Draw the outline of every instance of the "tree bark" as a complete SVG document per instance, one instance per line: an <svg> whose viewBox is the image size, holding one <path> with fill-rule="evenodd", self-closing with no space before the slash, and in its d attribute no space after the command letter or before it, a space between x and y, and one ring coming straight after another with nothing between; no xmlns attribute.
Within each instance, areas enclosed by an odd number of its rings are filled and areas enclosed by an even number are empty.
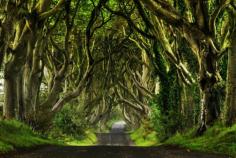
<svg viewBox="0 0 236 158"><path fill-rule="evenodd" d="M235 122L236 124L236 64L236 31L235 29L232 35L232 46L228 53L228 59L227 78L227 90L225 108L224 114L224 118L225 124L228 126L232 126Z"/></svg>
<svg viewBox="0 0 236 158"><path fill-rule="evenodd" d="M212 125L218 117L220 112L218 106L219 108L219 104L217 101L217 90L216 85L219 80L219 76L217 68L217 57L215 53L209 48L201 55L200 66L199 74L200 76L200 82L201 98L201 102L200 106L201 106L200 126L197 132L198 135L204 134L202 133L206 131L208 125Z"/></svg>
<svg viewBox="0 0 236 158"><path fill-rule="evenodd" d="M5 37L5 33L2 26L2 22L0 20L0 69L2 67L3 59L4 59L5 49L5 44L4 46L5 43L5 39L6 41Z"/></svg>
<svg viewBox="0 0 236 158"><path fill-rule="evenodd" d="M7 13L9 13L8 15L5 23L3 23L3 27L5 31L6 35L5 35L7 40L4 44L5 50L5 56L4 79L4 112L4 117L8 119L11 119L16 117L16 109L18 105L17 84L18 77L25 60L24 61L26 46L25 40L27 37L27 33L25 25L24 20L20 19L17 18L18 12L19 10L14 3L9 3L6 8L7 8Z"/></svg>
<svg viewBox="0 0 236 158"><path fill-rule="evenodd" d="M17 90L18 92L17 85L18 84L17 82L19 75L22 70L22 67L24 62L23 57L25 48L22 44L20 48L19 46L19 50L17 48L16 53L16 54L9 57L10 59L6 62L4 70L4 103L4 117L8 119L10 119L15 118L16 114L16 109L18 105L18 97ZM22 50L22 52L18 52L18 51Z"/></svg>
<svg viewBox="0 0 236 158"><path fill-rule="evenodd" d="M41 39L40 32L37 35L39 39L33 43L29 42L28 47L28 56L24 67L23 86L23 91L25 111L25 118L28 120L34 119L32 117L35 115L37 106L39 104L38 101L39 92L42 78L43 65L41 64L40 63L41 59L40 56L44 49L43 43ZM33 48L34 46L34 50L29 48Z"/></svg>
<svg viewBox="0 0 236 158"><path fill-rule="evenodd" d="M25 109L23 101L23 95L22 91L23 87L22 80L22 73L21 71L19 76L18 74L17 81L17 101L18 105L17 110L17 118L20 120L25 120Z"/></svg>
<svg viewBox="0 0 236 158"><path fill-rule="evenodd" d="M15 112L17 104L17 96L16 77L17 73L16 75L13 71L11 71L14 67L10 62L5 65L4 84L4 101L3 114L4 118L8 119L12 119L15 118L16 114Z"/></svg>

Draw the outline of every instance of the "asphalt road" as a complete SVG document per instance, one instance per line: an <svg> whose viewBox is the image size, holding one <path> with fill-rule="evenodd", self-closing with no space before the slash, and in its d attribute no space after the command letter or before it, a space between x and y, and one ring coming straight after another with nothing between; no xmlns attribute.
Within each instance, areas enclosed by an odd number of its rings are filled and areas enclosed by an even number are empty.
<svg viewBox="0 0 236 158"><path fill-rule="evenodd" d="M7 155L0 157L3 158L229 158L228 156L209 154L197 152L191 152L187 150L181 149L174 147L165 146L157 147L146 147L124 146L99 146L79 147L67 146L63 147L59 146L53 146L49 147L46 147L36 150L23 153L14 153L14 155Z"/></svg>
<svg viewBox="0 0 236 158"><path fill-rule="evenodd" d="M130 138L128 133L125 132L125 122L121 121L120 121L118 122L117 122L112 125L112 129L111 129L110 133L97 133L98 145L116 146L129 146L133 145L133 144Z"/></svg>

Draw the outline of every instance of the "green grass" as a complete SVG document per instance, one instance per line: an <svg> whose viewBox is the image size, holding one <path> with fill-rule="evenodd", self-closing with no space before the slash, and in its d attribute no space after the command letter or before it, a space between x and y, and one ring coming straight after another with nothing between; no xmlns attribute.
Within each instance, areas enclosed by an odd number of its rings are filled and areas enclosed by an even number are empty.
<svg viewBox="0 0 236 158"><path fill-rule="evenodd" d="M53 128L48 134L49 138L54 139L58 141L63 145L76 146L87 146L96 144L97 140L97 138L93 130L89 129L88 129L83 133L75 135L73 134L66 134L62 132L59 128Z"/></svg>
<svg viewBox="0 0 236 158"><path fill-rule="evenodd" d="M76 146L88 146L96 144L97 140L97 138L95 134L91 131L90 132L89 130L85 132L86 135L81 139L76 139L73 137L64 137L66 138L62 141L67 145Z"/></svg>
<svg viewBox="0 0 236 158"><path fill-rule="evenodd" d="M184 134L177 133L177 134L166 141L165 144L173 144L194 150L209 152L220 153L236 156L236 125L233 125L235 126L229 128L223 127L219 125L215 125L215 126L210 128L205 132L203 136L197 137L194 136L196 130L194 129L190 130Z"/></svg>
<svg viewBox="0 0 236 158"><path fill-rule="evenodd" d="M91 131L87 131L84 137L78 140L71 136L66 136L62 138L58 138L57 140L53 139L44 138L38 133L34 131L28 126L18 121L12 120L0 120L0 153L4 153L20 148L29 148L38 146L43 145L47 145L51 144L58 145L64 145L83 146L92 145L96 143L97 139L95 134Z"/></svg>
<svg viewBox="0 0 236 158"><path fill-rule="evenodd" d="M146 126L141 126L141 127L137 129L130 134L132 141L136 144L134 145L141 146L151 146L157 144L158 142L157 136L155 131L152 130L145 127Z"/></svg>
<svg viewBox="0 0 236 158"><path fill-rule="evenodd" d="M202 136L198 137L195 136L196 131L196 127L182 134L178 133L163 143L160 143L155 132L148 128L144 126L142 126L131 133L131 138L137 146L143 146L164 145L176 145L193 150L214 153L218 153L225 154L233 156L236 156L236 124L232 127L227 128L220 125L215 125L207 130Z"/></svg>
<svg viewBox="0 0 236 158"><path fill-rule="evenodd" d="M55 144L56 142L54 141L42 138L39 134L35 132L28 126L24 124L14 120L9 121L5 120L0 120L0 153L5 153L13 150L17 148L25 148L34 147L40 145L51 144Z"/></svg>

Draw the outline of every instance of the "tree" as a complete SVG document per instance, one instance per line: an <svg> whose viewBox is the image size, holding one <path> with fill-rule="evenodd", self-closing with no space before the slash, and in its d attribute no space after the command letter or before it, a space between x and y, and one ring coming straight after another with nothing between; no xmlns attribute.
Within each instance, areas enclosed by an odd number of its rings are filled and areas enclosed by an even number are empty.
<svg viewBox="0 0 236 158"><path fill-rule="evenodd" d="M228 59L227 78L227 90L224 115L224 120L226 125L231 126L235 123L236 123L236 65L235 67L236 59L236 30L235 23L232 28L233 30L233 32L231 36L231 47L228 51ZM233 18L234 24L235 22L236 17L235 15L235 7L231 14Z"/></svg>
<svg viewBox="0 0 236 158"><path fill-rule="evenodd" d="M216 92L215 85L220 79L217 62L219 58L226 49L224 42L220 47L220 51L217 47L217 43L216 20L221 12L230 5L230 1L225 0L217 4L214 8L210 13L211 1L200 1L189 2L185 1L186 10L189 12L190 16L184 17L180 15L176 9L167 2L160 1L146 0L148 1L142 0L143 5L153 14L158 18L164 21L175 28L181 33L188 43L194 54L197 57L199 65L199 83L201 90L201 104L202 108L201 113L201 124L198 131L199 134L203 133L206 129L208 125L212 125L219 115L218 107L217 102L213 102L216 98L217 95L213 93Z"/></svg>
<svg viewBox="0 0 236 158"><path fill-rule="evenodd" d="M40 0L35 4L30 2L20 1L10 1L5 4L6 12L6 17L3 23L4 28L8 33L8 39L4 44L6 48L5 56L6 56L4 75L5 77L5 95L4 116L7 118L15 118L16 107L20 107L20 117L25 118L29 118L30 112L34 110L37 102L42 75L43 67L41 55L45 48L45 44L43 39L46 35L44 30L46 26L45 21L50 17L58 12L65 2L64 0L59 1L52 9L48 9L52 2L45 0ZM24 108L24 112L22 111Z"/></svg>

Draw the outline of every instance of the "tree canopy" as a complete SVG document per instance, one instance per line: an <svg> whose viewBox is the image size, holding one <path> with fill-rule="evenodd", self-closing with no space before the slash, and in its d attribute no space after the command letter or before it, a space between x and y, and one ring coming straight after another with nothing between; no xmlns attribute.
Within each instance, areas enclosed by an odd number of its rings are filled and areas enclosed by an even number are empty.
<svg viewBox="0 0 236 158"><path fill-rule="evenodd" d="M189 126L198 124L198 134L202 134L210 126L220 119L225 125L231 126L236 123L236 50L235 45L236 0L230 0L101 0L11 0L0 2L0 61L4 76L4 97L3 116L8 119L17 118L26 122L38 128L42 128L51 123L56 113L72 102L80 108L86 121L95 124L99 122L106 122L112 115L114 110L118 108L125 120L135 127L144 120L154 118L154 109L158 109L163 117L162 123L168 120L173 120L175 125L168 130L172 135L175 131L176 124L186 122ZM177 122L177 117L182 119Z"/></svg>

